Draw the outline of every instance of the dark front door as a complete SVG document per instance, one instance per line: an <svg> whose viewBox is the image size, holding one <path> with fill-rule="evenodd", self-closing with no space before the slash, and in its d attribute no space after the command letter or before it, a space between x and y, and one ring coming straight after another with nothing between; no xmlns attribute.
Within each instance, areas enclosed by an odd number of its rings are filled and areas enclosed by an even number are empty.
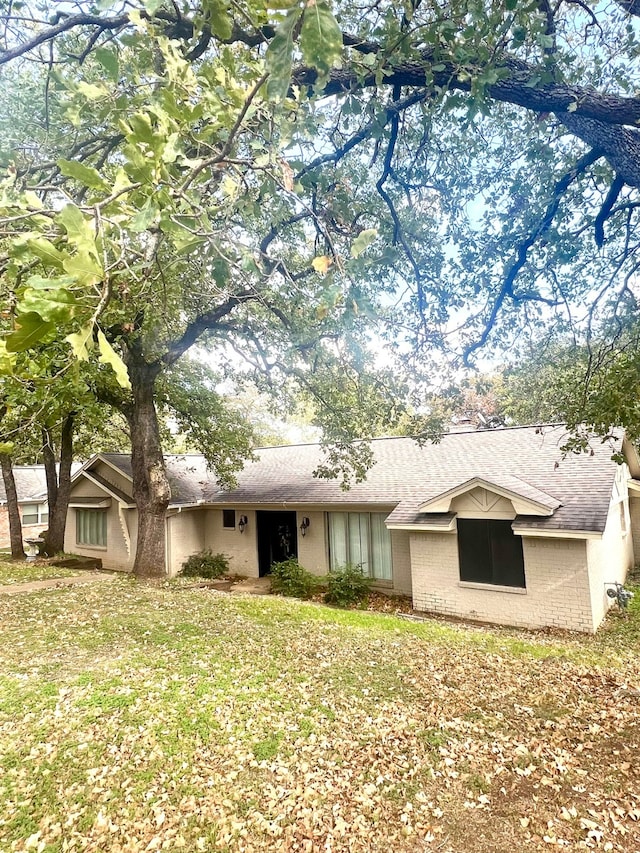
<svg viewBox="0 0 640 853"><path fill-rule="evenodd" d="M296 512L274 511L259 511L256 513L257 519L258 554L260 576L268 574L274 562L280 562L291 557L298 557L296 516Z"/></svg>

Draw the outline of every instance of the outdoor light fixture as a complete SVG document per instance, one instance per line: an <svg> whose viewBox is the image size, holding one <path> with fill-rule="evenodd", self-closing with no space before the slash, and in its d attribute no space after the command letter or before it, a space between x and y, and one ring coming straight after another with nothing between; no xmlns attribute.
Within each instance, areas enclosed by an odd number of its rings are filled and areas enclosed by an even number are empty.
<svg viewBox="0 0 640 853"><path fill-rule="evenodd" d="M303 538L306 534L306 532L310 525L310 521L308 517L303 517L300 526L300 531Z"/></svg>
<svg viewBox="0 0 640 853"><path fill-rule="evenodd" d="M239 530L241 534L243 533L246 526L248 522L247 516L243 515L241 515L239 520L238 525Z"/></svg>

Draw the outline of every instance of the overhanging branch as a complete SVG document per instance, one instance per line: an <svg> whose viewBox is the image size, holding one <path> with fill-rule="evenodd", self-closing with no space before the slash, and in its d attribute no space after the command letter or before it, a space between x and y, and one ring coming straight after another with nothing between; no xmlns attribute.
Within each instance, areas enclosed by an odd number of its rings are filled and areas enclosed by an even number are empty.
<svg viewBox="0 0 640 853"><path fill-rule="evenodd" d="M505 301L509 297L514 298L513 288L518 275L527 262L528 251L543 234L548 230L552 223L564 194L572 183L602 156L601 152L593 150L588 152L579 159L573 169L562 177L556 184L552 198L541 221L535 229L518 245L516 258L509 268L498 293L494 301L489 315L479 339L467 347L464 353L464 361L467 366L472 353L484 346L495 324L498 315Z"/></svg>

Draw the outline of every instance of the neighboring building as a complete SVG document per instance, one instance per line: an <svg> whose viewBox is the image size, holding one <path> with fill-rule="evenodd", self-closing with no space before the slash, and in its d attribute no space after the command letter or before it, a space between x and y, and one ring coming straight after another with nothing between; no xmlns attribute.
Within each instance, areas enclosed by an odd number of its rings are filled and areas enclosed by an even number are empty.
<svg viewBox="0 0 640 853"><path fill-rule="evenodd" d="M23 537L28 538L36 537L46 529L48 524L48 515L47 492L45 470L43 465L31 465L29 466L14 466L13 469L23 529ZM0 548L10 548L10 542L9 523L6 494L2 477L0 477Z"/></svg>
<svg viewBox="0 0 640 853"><path fill-rule="evenodd" d="M318 445L261 448L240 474L237 489L221 490L201 456L169 456L166 461L173 494L166 521L166 574L175 575L188 556L206 548L227 554L234 572L251 576L267 574L272 562L294 554L309 571L319 575L347 562L359 564L380 588L412 597L415 610L531 628L552 626L590 632L596 630L610 605L605 585L623 581L640 548L640 463L633 447L621 437L609 443L594 442L592 454L562 456L560 448L568 436L563 426L542 426L448 433L440 443L420 445L408 437L373 440L374 463L365 481L344 492L337 481L315 478L312 473L323 457ZM74 475L65 551L101 556L106 568L131 570L135 554L137 514L132 496L131 462L124 454L98 454ZM617 465L610 457L622 450L628 463Z"/></svg>

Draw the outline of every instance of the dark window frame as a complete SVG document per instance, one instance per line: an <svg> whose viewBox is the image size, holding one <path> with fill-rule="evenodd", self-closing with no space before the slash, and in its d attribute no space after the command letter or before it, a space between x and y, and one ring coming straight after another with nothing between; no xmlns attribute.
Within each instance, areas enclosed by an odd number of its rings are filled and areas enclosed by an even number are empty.
<svg viewBox="0 0 640 853"><path fill-rule="evenodd" d="M235 509L222 509L222 524L224 529L236 529L236 513Z"/></svg>
<svg viewBox="0 0 640 853"><path fill-rule="evenodd" d="M522 541L522 537L513 533L511 521L492 519L457 519L457 530L460 582L478 583L482 585L508 587L516 589L526 589L526 579Z"/></svg>

